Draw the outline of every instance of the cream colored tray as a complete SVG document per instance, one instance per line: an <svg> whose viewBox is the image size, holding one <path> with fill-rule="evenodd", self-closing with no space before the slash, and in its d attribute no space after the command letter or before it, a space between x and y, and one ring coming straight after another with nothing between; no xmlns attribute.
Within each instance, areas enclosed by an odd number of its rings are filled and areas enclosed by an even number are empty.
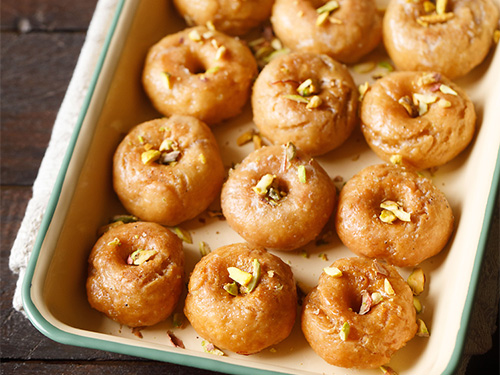
<svg viewBox="0 0 500 375"><path fill-rule="evenodd" d="M124 212L111 188L111 168L113 152L125 133L136 124L159 116L152 108L141 87L140 78L145 54L148 48L163 36L186 27L166 0L121 0L116 16L102 60L63 167L28 268L23 290L24 305L33 324L48 337L60 342L230 373L249 374L266 373L315 374L379 374L380 370L354 371L329 365L314 353L305 340L297 323L290 337L274 347L255 355L243 356L228 352L222 357L204 353L201 344L202 340L190 326L183 329L173 328L171 320L143 330L141 339L128 328L118 325L90 307L86 299L85 288L88 255L96 239L96 230L116 214ZM493 51L482 65L457 83L464 87L474 101L478 114L478 132L471 145L457 158L433 173L432 180L447 196L456 217L456 227L450 243L440 254L421 264L428 277L428 287L422 298L425 308L421 316L430 328L430 338L416 337L394 356L389 365L400 374L451 374L458 364L463 347L499 176L500 114L500 54ZM307 288L316 284L322 268L339 258L353 255L334 234L329 243L319 246L312 244L305 248L308 258L301 251L277 254L290 263L297 281ZM358 129L342 147L318 159L332 177L341 176L345 181L364 167L381 162L367 146ZM243 240L224 222L205 213L181 226L193 235L193 244L185 244L188 275L200 257L198 242L205 241L213 248ZM243 115L213 128L227 166L240 161L253 149L253 145L237 146L236 139L244 132L253 128L251 109L248 104ZM172 347L169 343L168 329L184 342L185 349ZM370 76L354 75L358 85ZM328 256L328 263L318 257L322 252ZM406 277L411 270L401 268L401 273ZM217 201L211 209L218 209Z"/></svg>

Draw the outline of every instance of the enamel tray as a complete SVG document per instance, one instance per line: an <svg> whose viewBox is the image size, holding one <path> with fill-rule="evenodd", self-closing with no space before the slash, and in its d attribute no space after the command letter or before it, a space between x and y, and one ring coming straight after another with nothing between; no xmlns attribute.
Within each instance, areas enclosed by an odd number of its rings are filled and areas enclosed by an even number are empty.
<svg viewBox="0 0 500 375"><path fill-rule="evenodd" d="M22 291L25 309L32 323L46 336L61 343L98 349L234 374L381 374L380 370L350 370L327 365L309 346L301 333L298 321L289 337L279 344L258 354L243 356L226 351L224 356L216 356L203 352L202 340L189 325L185 328L174 328L171 319L141 331L141 338L128 328L115 323L90 307L86 299L85 286L88 256L97 236L96 231L114 215L125 212L112 190L111 169L113 152L125 133L136 124L159 116L151 106L141 87L140 77L147 49L162 37L186 27L170 3L164 0L120 0L101 59L60 173L30 261ZM478 116L477 134L469 147L453 161L433 172L424 171L446 195L452 207L456 220L454 233L447 247L439 254L421 264L427 276L427 287L421 299L425 309L420 316L432 332L429 338L415 337L393 357L389 365L400 374L452 374L457 367L462 353L500 174L499 159L500 131L500 54L494 49L482 64L466 77L457 81L468 93L476 105ZM290 263L297 281L305 289L315 286L323 268L339 258L353 255L334 234L324 245L311 244L300 251L277 254ZM360 131L356 130L344 145L325 156L317 158L332 178L339 177L346 181L365 166L381 162L367 146ZM185 245L187 275L201 256L197 244L203 240L213 249L243 240L223 221L204 213L180 226L191 233L194 243ZM253 127L251 109L248 104L244 112L236 118L213 127L226 167L238 162L253 150L253 145L238 146L235 139ZM172 332L185 344L185 349L171 346L167 330ZM357 85L369 79L373 72L364 75L354 74ZM377 51L366 59L384 60L383 51ZM405 279L412 269L400 269ZM219 202L215 202L211 209L217 210ZM326 254L328 261L323 260L320 254Z"/></svg>

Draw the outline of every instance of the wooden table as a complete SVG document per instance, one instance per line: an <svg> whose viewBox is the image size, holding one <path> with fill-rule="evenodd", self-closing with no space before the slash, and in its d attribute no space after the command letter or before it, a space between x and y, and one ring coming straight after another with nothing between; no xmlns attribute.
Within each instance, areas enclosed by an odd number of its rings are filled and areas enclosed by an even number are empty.
<svg viewBox="0 0 500 375"><path fill-rule="evenodd" d="M32 193L32 186L50 137L53 124L83 44L86 31L96 5L96 0L77 1L63 0L3 0L1 4L1 181L1 297L1 374L37 374L154 374L216 374L211 372L105 352L62 345L51 341L36 330L26 318L10 306L17 277L7 268L10 250ZM492 369L498 368L498 329L493 338L494 348L485 355L474 357L466 374L492 373L498 373ZM499 209L494 215L489 247L498 252Z"/></svg>

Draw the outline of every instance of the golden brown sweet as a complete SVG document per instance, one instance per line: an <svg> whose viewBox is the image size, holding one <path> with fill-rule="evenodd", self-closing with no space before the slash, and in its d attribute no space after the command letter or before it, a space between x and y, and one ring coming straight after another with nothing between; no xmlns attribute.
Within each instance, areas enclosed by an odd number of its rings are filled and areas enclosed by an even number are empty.
<svg viewBox="0 0 500 375"><path fill-rule="evenodd" d="M387 363L395 352L404 346L417 332L416 313L413 304L413 295L410 288L394 267L364 258L352 257L337 260L321 274L318 285L305 298L302 314L302 330L308 342L318 355L332 365L350 368L375 368Z"/></svg>
<svg viewBox="0 0 500 375"><path fill-rule="evenodd" d="M189 280L189 291L185 303L184 313L197 333L221 349L227 349L240 354L252 354L260 351L285 339L290 333L295 321L297 300L295 281L290 267L280 259L262 248L240 243L222 247L208 254L195 267ZM251 277L246 286L235 280L239 277L233 275L235 268Z"/></svg>
<svg viewBox="0 0 500 375"><path fill-rule="evenodd" d="M483 61L493 43L493 33L497 29L499 15L497 7L491 0L460 0L438 1L434 7L434 2L397 0L391 0L384 17L383 27L384 43L389 55L399 70L406 70L436 71L452 79L466 74Z"/></svg>
<svg viewBox="0 0 500 375"><path fill-rule="evenodd" d="M340 192L335 224L340 239L349 249L359 255L385 260L391 264L402 267L414 266L441 251L446 244L453 230L454 220L452 211L446 198L429 179L416 173L412 168L386 164L367 166L347 182Z"/></svg>
<svg viewBox="0 0 500 375"><path fill-rule="evenodd" d="M195 217L206 209L211 202L218 196L225 174L224 168L217 143L209 127L194 117L175 115L168 119L164 118L149 121L135 126L118 146L113 159L113 180L114 188L123 205L129 212L143 220L173 226Z"/></svg>
<svg viewBox="0 0 500 375"><path fill-rule="evenodd" d="M298 52L272 60L260 73L253 87L252 102L254 121L261 133L275 144L284 144L290 141L305 152L313 156L324 154L341 145L350 135L357 121L358 90L347 68L326 55Z"/></svg>
<svg viewBox="0 0 500 375"><path fill-rule="evenodd" d="M231 172L228 179L223 186L221 197L222 211L229 225L247 241L255 245L278 250L292 250L301 247L314 239L324 227L332 213L336 197L335 187L324 169L313 159L291 145L277 145L260 148L249 155Z"/></svg>
<svg viewBox="0 0 500 375"><path fill-rule="evenodd" d="M110 318L122 324L132 327L151 326L165 319L171 314L177 303L183 288L184 264L184 255L181 240L169 230L155 223L135 222L113 227L100 237L95 244L89 257L89 268L86 286L88 299L91 306L105 314Z"/></svg>
<svg viewBox="0 0 500 375"><path fill-rule="evenodd" d="M473 103L461 88L438 73L426 72L393 72L378 81L365 93L360 112L363 135L371 148L382 160L389 161L393 155L398 155L407 163L419 169L434 167L447 163L464 150L471 141L475 131L476 114Z"/></svg>
<svg viewBox="0 0 500 375"><path fill-rule="evenodd" d="M377 10L374 0L340 0L336 2L321 0L276 0L271 17L272 26L276 34L285 45L294 50L326 54L341 62L352 63L357 61L376 47L382 39L382 19Z"/></svg>
<svg viewBox="0 0 500 375"><path fill-rule="evenodd" d="M250 96L250 87L257 72L257 64L249 48L241 41L214 30L209 30L205 25L186 29L177 33L166 36L150 49L147 56L143 73L143 82L145 90L156 109L161 113L168 116L174 114L191 115L211 125L239 114Z"/></svg>
<svg viewBox="0 0 500 375"><path fill-rule="evenodd" d="M174 0L174 4L179 12L185 19L188 25L205 25L211 22L217 30L231 35L240 36L245 34L266 20L270 17L274 0L201 0L197 1L187 0Z"/></svg>

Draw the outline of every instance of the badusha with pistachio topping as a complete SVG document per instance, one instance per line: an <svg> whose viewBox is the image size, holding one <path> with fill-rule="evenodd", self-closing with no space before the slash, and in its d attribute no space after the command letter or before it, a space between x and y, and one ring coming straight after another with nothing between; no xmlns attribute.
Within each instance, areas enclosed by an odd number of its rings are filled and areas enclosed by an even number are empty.
<svg viewBox="0 0 500 375"><path fill-rule="evenodd" d="M274 59L265 66L259 75L253 87L252 102L254 121L262 135L276 144L294 143L298 148L313 156L324 154L340 146L349 137L357 122L358 90L348 70L345 66L326 55L302 52L297 52Z"/></svg>
<svg viewBox="0 0 500 375"><path fill-rule="evenodd" d="M413 294L410 288L395 267L362 257L351 257L337 260L330 267L326 267L320 276L318 284L305 298L301 317L302 331L314 351L328 363L339 367L364 369L375 368L387 364L394 353L403 347L417 333L416 312L413 302Z"/></svg>
<svg viewBox="0 0 500 375"><path fill-rule="evenodd" d="M209 127L200 120L189 116L173 115L172 117L151 120L135 126L124 138L116 149L113 160L113 186L120 200L127 211L145 221L157 222L163 225L174 226L195 217L206 209L218 196L226 173L223 164L217 142Z"/></svg>
<svg viewBox="0 0 500 375"><path fill-rule="evenodd" d="M216 30L212 30L204 26L197 26L166 36L149 49L146 59L142 79L144 88L152 103L157 110L164 115L180 114L193 116L203 121L209 125L214 125L224 120L238 115L249 98L251 85L257 74L257 63L249 48L242 41Z"/></svg>
<svg viewBox="0 0 500 375"><path fill-rule="evenodd" d="M271 249L287 251L297 249L315 239L321 231L332 214L336 198L336 192L333 182L320 164L289 142L285 145L276 145L263 147L254 151L232 170L222 188L221 199L222 211L230 227L251 244Z"/></svg>
<svg viewBox="0 0 500 375"><path fill-rule="evenodd" d="M236 243L219 248L205 256L197 263L190 277L184 312L193 327L199 335L217 347L241 354L247 355L256 353L287 338L292 330L296 318L297 302L296 284L291 268L278 257L268 252L263 248L243 243Z"/></svg>
<svg viewBox="0 0 500 375"><path fill-rule="evenodd" d="M88 275L86 286L88 300L91 306L121 324L131 327L151 326L164 320L172 313L178 302L184 285L184 256L182 243L178 236L169 230L156 223L140 222L134 222L112 227L97 240L90 254L88 261Z"/></svg>

